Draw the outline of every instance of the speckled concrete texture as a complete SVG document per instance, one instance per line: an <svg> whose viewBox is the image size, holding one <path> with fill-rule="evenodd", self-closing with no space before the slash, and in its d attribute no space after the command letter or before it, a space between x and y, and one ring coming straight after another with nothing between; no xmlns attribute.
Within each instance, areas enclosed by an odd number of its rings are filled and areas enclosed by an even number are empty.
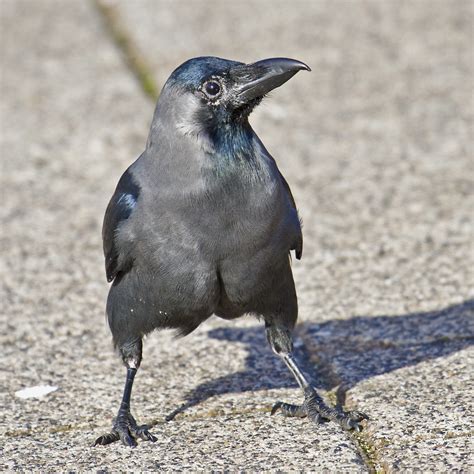
<svg viewBox="0 0 474 474"><path fill-rule="evenodd" d="M372 418L369 429L358 437L359 442L373 452L373 460L376 465L403 471L419 469L423 466L435 472L444 472L467 467L472 460L472 428L474 407L472 401L474 386L472 375L474 356L472 345L474 318L474 302L470 301L438 312L415 313L408 315L386 315L370 318L357 316L347 320L336 320L302 327L301 334L315 363L327 369L320 381L323 388L332 391L340 402L363 410L371 414Z"/></svg>
<svg viewBox="0 0 474 474"><path fill-rule="evenodd" d="M469 1L238 1L101 1L113 12L161 86L173 68L189 57L210 54L245 61L285 55L308 62L313 73L300 74L266 100L251 118L253 124L290 183L304 222L305 249L302 262L293 262L301 311L296 346L299 360L329 401L366 411L372 418L363 434L347 434L328 422L316 428L304 420L289 420L268 414L274 400L301 401L294 381L266 345L262 324L250 317L233 323L211 319L185 339L175 340L168 331L147 337L143 363L134 388L133 411L139 421L150 423L159 439L156 444L142 443L134 451L119 445L91 448L92 440L110 427L122 389L124 371L112 350L103 312L107 290L101 252L100 229L104 209L122 171L143 149L154 106L144 95L92 1L0 0L2 208L2 349L0 433L3 469L54 471L73 470L170 470L395 471L473 471L472 416L474 319L472 226L473 190L473 4ZM16 398L16 390L41 384L60 387L40 400Z"/></svg>

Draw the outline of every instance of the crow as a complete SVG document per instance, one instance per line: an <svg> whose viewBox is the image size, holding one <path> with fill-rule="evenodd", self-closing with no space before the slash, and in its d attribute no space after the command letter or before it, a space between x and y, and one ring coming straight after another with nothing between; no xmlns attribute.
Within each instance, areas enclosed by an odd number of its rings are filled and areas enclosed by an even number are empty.
<svg viewBox="0 0 474 474"><path fill-rule="evenodd" d="M271 58L249 64L212 57L198 57L185 62L172 73L163 88L156 106L145 151L122 175L105 213L102 236L107 279L111 283L106 310L114 343L128 371L121 404L111 432L98 438L94 445L105 445L120 440L127 446L135 447L138 439L157 441L146 425L139 426L129 410L134 378L141 362L143 337L155 329L173 328L182 336L189 334L212 315L229 320L250 313L264 319L268 342L275 353L284 361L304 392L304 403L300 406L277 402L271 413L280 410L286 416L307 416L316 423L326 419L338 422L343 428L360 430L366 415L360 412L345 412L327 406L295 362L291 334L297 319L297 297L291 268L290 251L299 259L302 255L303 241L300 221L293 196L276 163L249 124L248 117L267 93L283 84L301 70L311 70L304 62L286 58Z"/></svg>

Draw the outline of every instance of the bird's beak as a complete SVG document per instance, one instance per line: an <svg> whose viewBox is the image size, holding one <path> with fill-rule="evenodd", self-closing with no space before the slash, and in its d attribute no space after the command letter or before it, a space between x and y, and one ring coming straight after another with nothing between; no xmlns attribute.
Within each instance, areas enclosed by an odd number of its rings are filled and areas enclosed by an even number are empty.
<svg viewBox="0 0 474 474"><path fill-rule="evenodd" d="M312 71L305 63L293 59L285 58L272 58L263 60L250 64L239 66L235 68L234 78L236 79L236 94L240 102L248 102L254 99L259 98L288 81L292 77L300 70Z"/></svg>

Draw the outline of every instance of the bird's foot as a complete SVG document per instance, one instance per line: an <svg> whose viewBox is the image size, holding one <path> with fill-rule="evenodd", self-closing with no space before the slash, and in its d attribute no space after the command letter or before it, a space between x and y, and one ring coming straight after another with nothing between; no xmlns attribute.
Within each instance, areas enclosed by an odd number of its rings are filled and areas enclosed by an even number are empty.
<svg viewBox="0 0 474 474"><path fill-rule="evenodd" d="M273 407L271 413L273 416L279 409L285 417L309 417L313 422L318 424L326 420L336 421L343 429L348 430L362 431L363 428L362 421L370 419L367 415L359 411L344 411L329 407L312 387L305 388L305 399L302 405L294 405L281 402L277 402Z"/></svg>
<svg viewBox="0 0 474 474"><path fill-rule="evenodd" d="M134 418L129 411L121 408L114 422L113 428L110 433L103 435L96 439L94 446L101 445L107 445L119 440L121 440L124 445L131 447L137 446L137 439L141 439L147 441L156 442L157 438L150 433L147 425L138 426Z"/></svg>

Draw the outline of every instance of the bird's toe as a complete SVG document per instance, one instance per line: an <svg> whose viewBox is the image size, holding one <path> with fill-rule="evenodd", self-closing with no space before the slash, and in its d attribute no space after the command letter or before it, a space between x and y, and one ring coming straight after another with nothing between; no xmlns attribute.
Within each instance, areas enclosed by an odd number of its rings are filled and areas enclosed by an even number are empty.
<svg viewBox="0 0 474 474"><path fill-rule="evenodd" d="M280 410L283 416L288 417L297 417L302 418L307 416L308 414L304 406L300 405L295 405L279 401L274 404L271 411L271 415L273 415Z"/></svg>
<svg viewBox="0 0 474 474"><path fill-rule="evenodd" d="M282 408L283 402L279 401L273 405L273 406L271 410L271 416L272 416Z"/></svg>
<svg viewBox="0 0 474 474"><path fill-rule="evenodd" d="M135 439L132 434L132 431L128 429L124 429L119 431L119 435L120 439L124 445L133 448L137 446L137 443Z"/></svg>
<svg viewBox="0 0 474 474"><path fill-rule="evenodd" d="M96 439L93 445L94 446L102 445L103 446L107 445L119 440L120 439L119 434L115 431L113 431L109 433L101 436Z"/></svg>
<svg viewBox="0 0 474 474"><path fill-rule="evenodd" d="M344 415L340 421L341 426L345 429L351 431L351 430L359 432L363 430L364 426L364 421L370 419L365 413L358 411L349 411L344 413Z"/></svg>
<svg viewBox="0 0 474 474"><path fill-rule="evenodd" d="M363 412L356 410L352 411L345 412L347 413L347 414L352 420L360 422L361 421L365 420L369 420L369 419L368 415Z"/></svg>
<svg viewBox="0 0 474 474"><path fill-rule="evenodd" d="M132 429L132 432L135 438L139 438L145 441L157 442L157 438L149 432L148 426L146 425L141 425L143 426L138 426Z"/></svg>

